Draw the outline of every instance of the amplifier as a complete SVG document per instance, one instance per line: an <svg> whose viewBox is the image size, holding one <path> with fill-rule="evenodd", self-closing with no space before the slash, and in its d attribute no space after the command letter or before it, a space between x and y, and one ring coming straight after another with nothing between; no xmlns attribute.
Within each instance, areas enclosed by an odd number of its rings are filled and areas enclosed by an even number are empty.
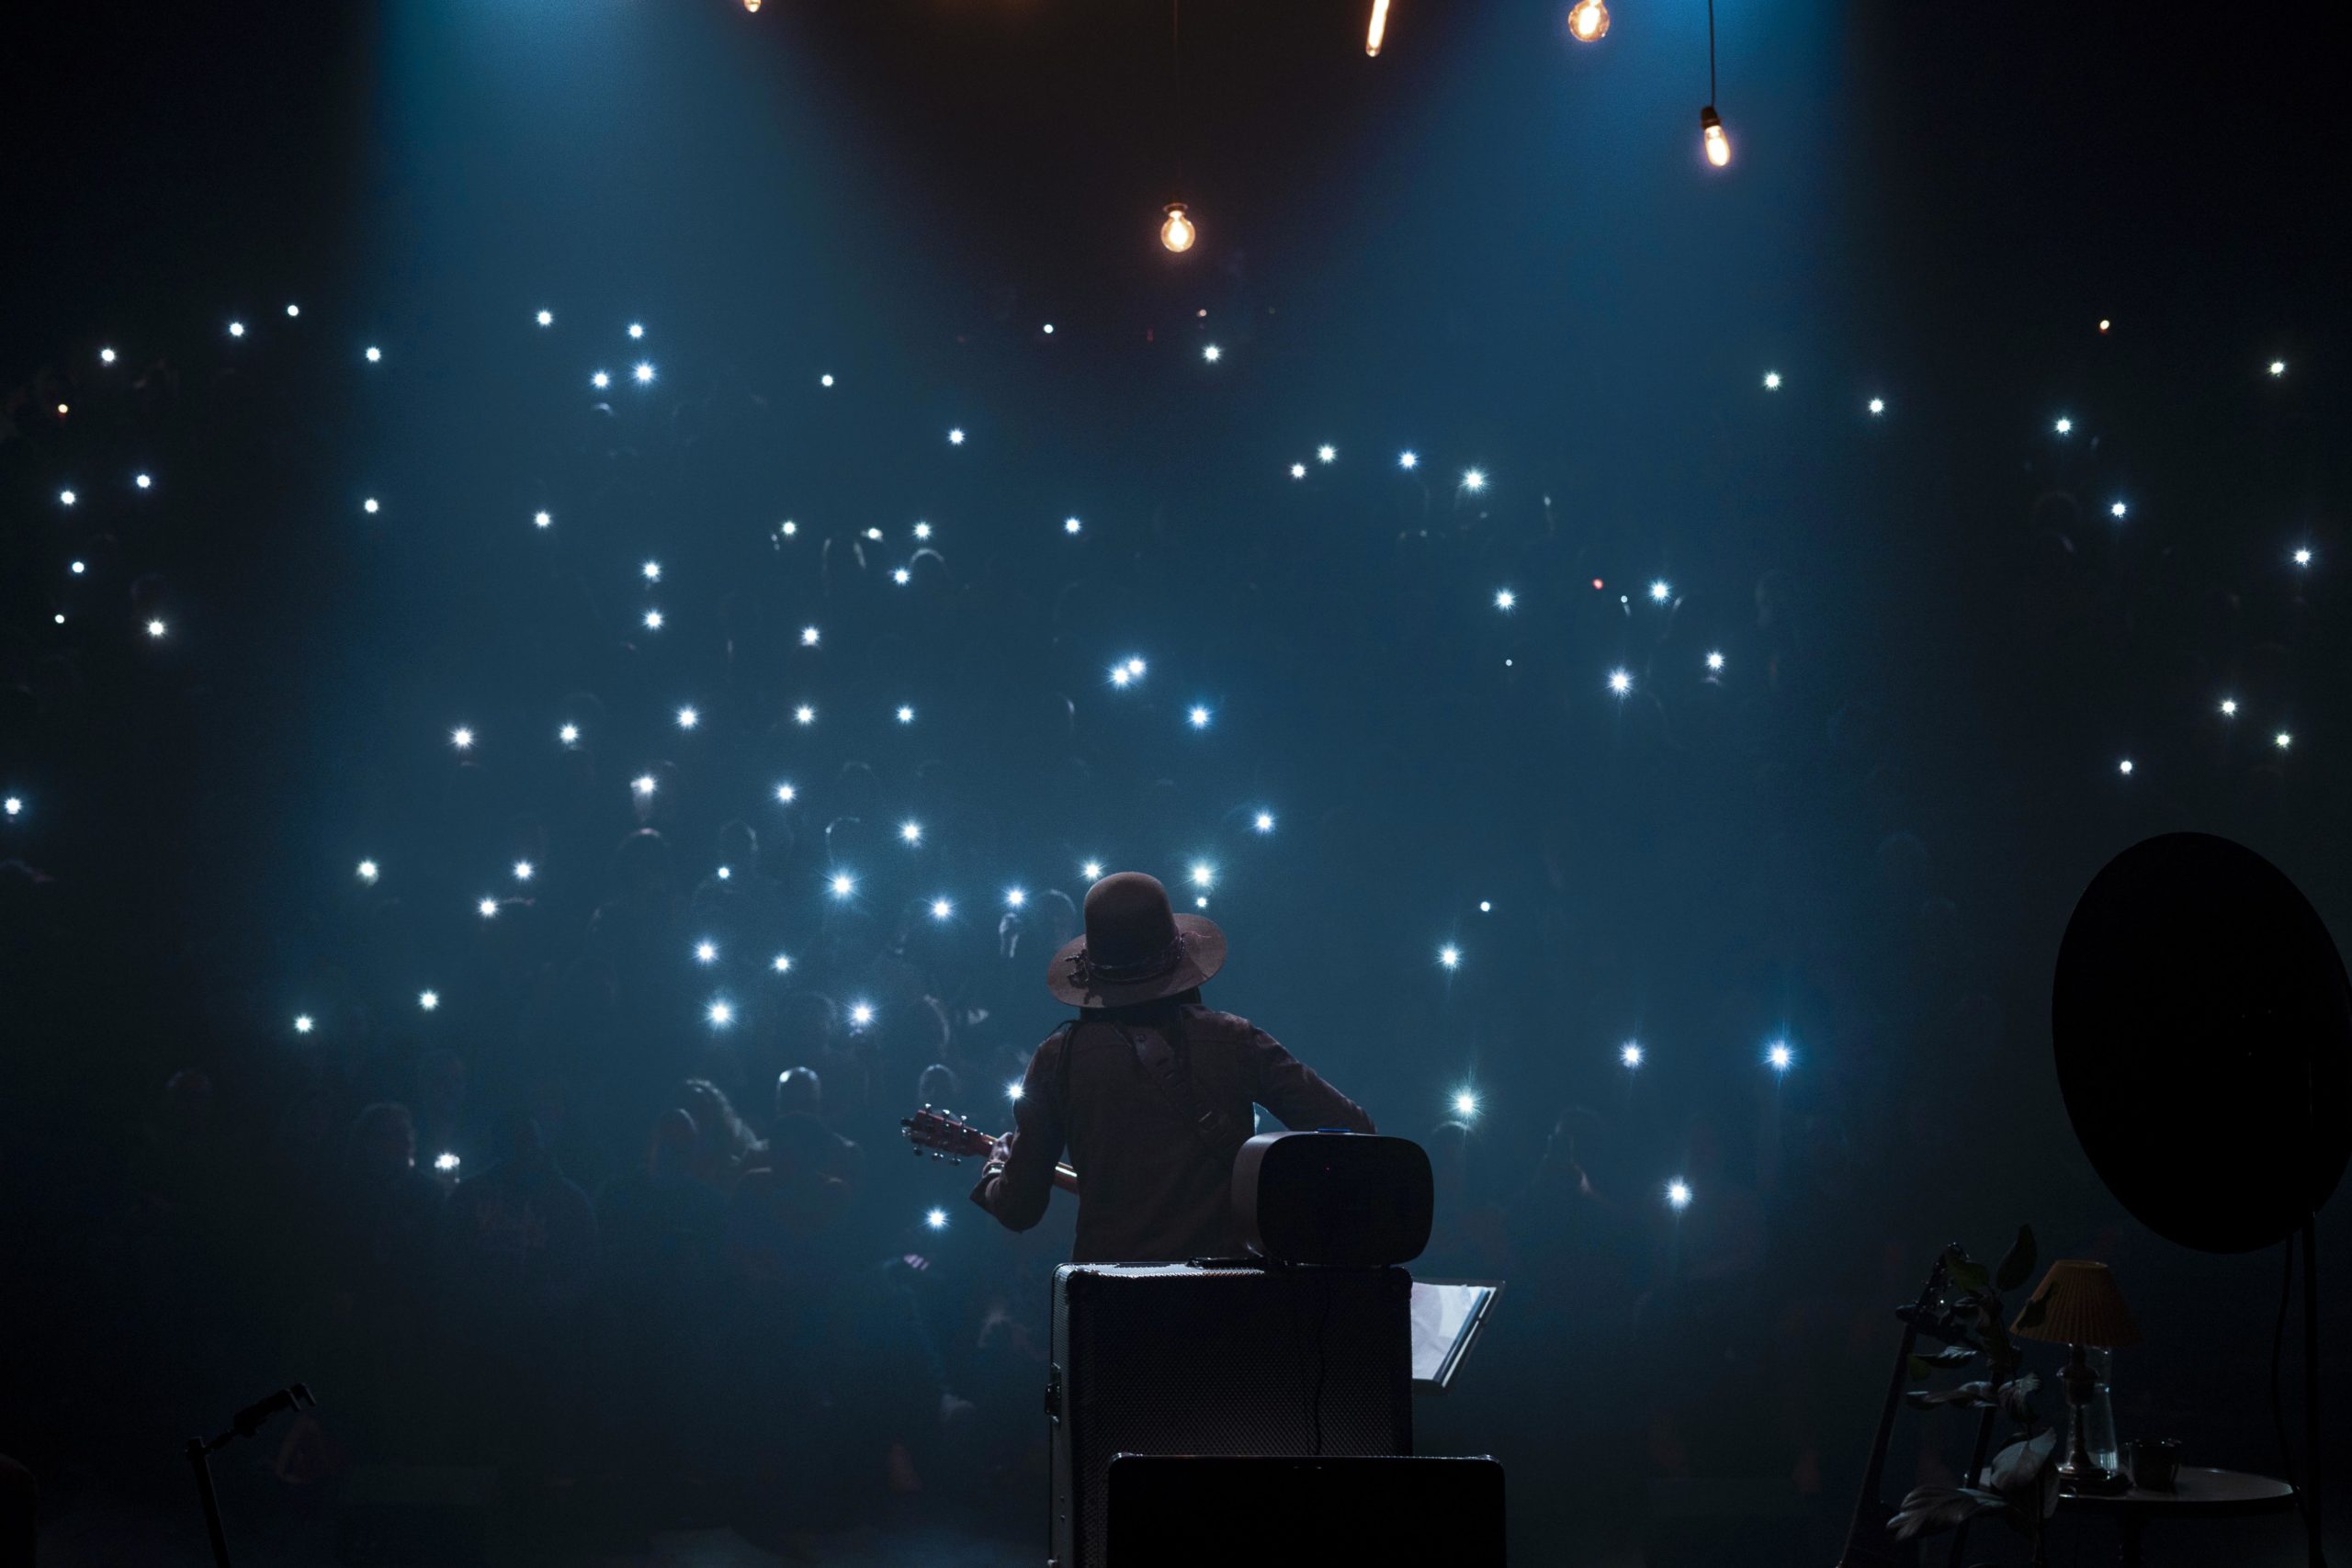
<svg viewBox="0 0 2352 1568"><path fill-rule="evenodd" d="M1285 1568L1331 1562L1443 1564L1447 1568L1503 1568L1506 1559L1504 1475L1500 1464L1489 1457L1256 1458L1124 1455L1111 1464L1109 1485L1109 1551L1115 1568Z"/></svg>
<svg viewBox="0 0 2352 1568"><path fill-rule="evenodd" d="M1055 1273L1047 1406L1052 1463L1051 1557L1056 1568L1105 1568L1109 1471L1117 1454L1367 1457L1411 1452L1410 1278L1402 1269L1329 1269L1148 1265L1066 1265Z"/></svg>

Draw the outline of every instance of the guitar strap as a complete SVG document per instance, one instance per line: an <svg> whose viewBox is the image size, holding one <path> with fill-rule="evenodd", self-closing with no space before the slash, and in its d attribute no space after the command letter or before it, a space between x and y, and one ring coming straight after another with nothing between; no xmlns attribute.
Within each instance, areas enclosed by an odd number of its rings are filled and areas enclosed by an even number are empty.
<svg viewBox="0 0 2352 1568"><path fill-rule="evenodd" d="M1155 1052L1114 1021L1106 1020L1126 1044L1139 1071L1159 1092L1165 1103L1221 1167L1229 1169L1248 1135L1235 1132L1229 1118L1202 1101L1191 1072L1189 1043L1180 1017L1164 1031L1165 1051Z"/></svg>

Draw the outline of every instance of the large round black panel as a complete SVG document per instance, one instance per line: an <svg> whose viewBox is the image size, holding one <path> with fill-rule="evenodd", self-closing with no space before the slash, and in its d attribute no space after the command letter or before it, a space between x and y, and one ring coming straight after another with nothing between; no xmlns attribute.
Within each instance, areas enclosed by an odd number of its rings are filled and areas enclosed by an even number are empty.
<svg viewBox="0 0 2352 1568"><path fill-rule="evenodd" d="M2061 1090L2080 1144L2112 1193L2140 1222L2181 1245L2219 1253L2252 1250L2280 1241L2333 1193L2352 1151L2352 988L2332 939L2313 908L2283 873L2245 846L2206 834L2178 833L2150 839L2120 853L2096 876L2075 909L2061 946L2053 988L2052 1030Z"/></svg>

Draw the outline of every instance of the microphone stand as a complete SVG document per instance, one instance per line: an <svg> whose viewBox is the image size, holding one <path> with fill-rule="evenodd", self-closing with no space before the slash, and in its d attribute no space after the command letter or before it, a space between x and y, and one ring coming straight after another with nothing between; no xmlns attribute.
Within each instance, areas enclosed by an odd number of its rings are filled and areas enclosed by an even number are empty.
<svg viewBox="0 0 2352 1568"><path fill-rule="evenodd" d="M237 1412L230 1429L209 1439L190 1438L183 1450L193 1470L203 1509L216 1568L232 1568L221 1515L209 1462L209 1455L239 1438L254 1437L271 1417L282 1411L312 1409L316 1403L306 1385L295 1382Z"/></svg>

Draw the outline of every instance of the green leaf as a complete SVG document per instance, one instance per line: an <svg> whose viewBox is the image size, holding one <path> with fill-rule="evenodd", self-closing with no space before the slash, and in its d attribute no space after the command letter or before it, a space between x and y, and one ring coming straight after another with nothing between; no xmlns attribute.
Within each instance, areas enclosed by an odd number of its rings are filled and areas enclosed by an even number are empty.
<svg viewBox="0 0 2352 1568"><path fill-rule="evenodd" d="M1947 1279L1955 1289L1966 1292L1973 1292L1984 1289L1989 1281L1989 1274L1984 1266L1956 1253L1948 1253L1945 1259Z"/></svg>
<svg viewBox="0 0 2352 1568"><path fill-rule="evenodd" d="M2038 1256L2035 1237L2030 1225L2021 1225L2012 1245L1996 1266L1994 1278L1997 1290L2007 1292L2022 1285L2034 1270Z"/></svg>

